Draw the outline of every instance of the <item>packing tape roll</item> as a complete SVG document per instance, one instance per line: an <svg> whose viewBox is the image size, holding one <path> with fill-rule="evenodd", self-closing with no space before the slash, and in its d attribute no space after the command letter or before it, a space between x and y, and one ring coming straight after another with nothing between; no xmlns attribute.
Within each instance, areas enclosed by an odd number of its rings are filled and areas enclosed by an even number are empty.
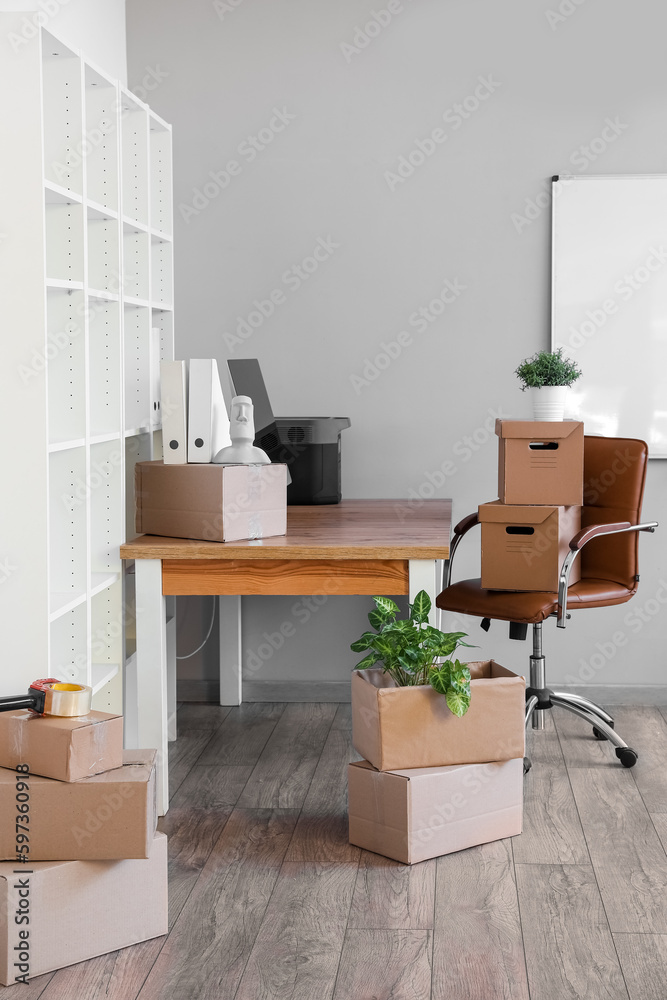
<svg viewBox="0 0 667 1000"><path fill-rule="evenodd" d="M92 688L88 686L58 682L45 684L45 702L43 714L64 717L75 717L87 715L91 711L92 697Z"/></svg>

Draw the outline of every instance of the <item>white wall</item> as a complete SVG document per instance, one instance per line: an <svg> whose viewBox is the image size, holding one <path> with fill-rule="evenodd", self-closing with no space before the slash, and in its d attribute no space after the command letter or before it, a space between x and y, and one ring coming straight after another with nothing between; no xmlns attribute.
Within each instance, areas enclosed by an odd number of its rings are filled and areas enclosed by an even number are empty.
<svg viewBox="0 0 667 1000"><path fill-rule="evenodd" d="M40 22L49 28L67 44L83 52L86 58L107 72L111 77L127 84L127 67L125 25L125 0L8 0L0 4L0 11L26 11L26 39L30 35L30 26Z"/></svg>
<svg viewBox="0 0 667 1000"><path fill-rule="evenodd" d="M665 169L667 69L663 51L667 16L662 0L504 3L493 0L338 0L195 0L127 0L129 78L137 80L147 67L159 68L150 104L175 126L177 356L259 357L277 413L350 415L353 425L343 436L343 488L345 497L399 497L429 495L435 478L435 496L453 496L457 519L496 495L496 440L491 430L494 414L528 415L512 371L523 357L548 344L550 259L549 177L558 172L659 172ZM660 533L642 538L642 585L631 606L576 615L566 633L547 632L551 679L644 684L661 684L665 676L667 548L667 523ZM363 629L368 599L338 598L310 608L293 598L245 599L246 676L255 680L288 678L345 680L356 658L347 645ZM528 644L510 643L500 622L486 636L473 620L466 620L479 652L520 668L527 664ZM667 462L652 462L644 514L660 519L667 483ZM286 297L246 340L235 337L239 323L278 287ZM321 239L336 246L315 272L299 283L291 275ZM261 663L257 651L285 620L293 622L297 633ZM416 312L438 297L447 282L459 291L439 314L420 324ZM403 330L410 341L383 371L368 366ZM470 574L477 568L478 534L465 545L457 573ZM427 148L423 163L397 179L400 160L418 147ZM188 676L215 671L214 649L203 662L189 661ZM182 639L192 649L208 615L202 610L189 616L198 625ZM253 154L248 136L270 140ZM441 142L423 144L436 128Z"/></svg>

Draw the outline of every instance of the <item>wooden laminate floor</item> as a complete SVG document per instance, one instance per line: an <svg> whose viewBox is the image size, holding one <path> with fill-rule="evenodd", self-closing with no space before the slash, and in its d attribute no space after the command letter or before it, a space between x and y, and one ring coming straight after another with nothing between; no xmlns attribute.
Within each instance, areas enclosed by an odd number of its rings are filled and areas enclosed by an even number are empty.
<svg viewBox="0 0 667 1000"><path fill-rule="evenodd" d="M346 834L346 764L357 757L350 744L350 705L312 704L247 704L232 710L209 705L183 705L179 712L179 739L171 748L172 808L159 825L170 837L170 934L164 937L1 990L1 1000L390 1000L666 1000L667 989L667 708L616 708L616 726L641 757L635 769L623 770L607 745L595 742L583 722L559 712L543 733L528 734L533 768L525 780L525 823L523 835L408 867L350 846Z"/></svg>

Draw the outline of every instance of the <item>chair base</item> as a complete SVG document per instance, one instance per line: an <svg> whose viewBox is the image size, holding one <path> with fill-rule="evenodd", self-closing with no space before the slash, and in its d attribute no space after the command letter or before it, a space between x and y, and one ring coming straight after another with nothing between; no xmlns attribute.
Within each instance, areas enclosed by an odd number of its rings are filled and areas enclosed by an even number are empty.
<svg viewBox="0 0 667 1000"><path fill-rule="evenodd" d="M594 736L600 740L607 740L614 747L616 755L623 766L627 768L633 767L638 758L636 751L629 747L613 727L613 718L602 708L586 698L576 694L553 691L545 685L545 659L542 653L541 623L534 623L533 628L533 654L530 658L530 684L526 690L526 702L525 725L532 724L533 730L544 730L544 712L550 710L555 706L561 707L583 719L592 726ZM524 758L524 774L530 769L531 764L529 758Z"/></svg>

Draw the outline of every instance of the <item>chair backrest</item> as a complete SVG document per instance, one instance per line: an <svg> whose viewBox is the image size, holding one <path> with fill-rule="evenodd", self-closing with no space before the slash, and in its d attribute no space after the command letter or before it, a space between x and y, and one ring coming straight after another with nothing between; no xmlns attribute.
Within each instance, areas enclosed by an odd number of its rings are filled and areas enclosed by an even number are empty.
<svg viewBox="0 0 667 1000"><path fill-rule="evenodd" d="M627 521L633 524L639 523L648 461L648 449L646 443L637 439L584 436L584 505L582 511L582 528L594 524ZM614 537L606 536L591 540L583 549L580 557L582 578L612 580L634 590L638 576L638 553L639 531Z"/></svg>

